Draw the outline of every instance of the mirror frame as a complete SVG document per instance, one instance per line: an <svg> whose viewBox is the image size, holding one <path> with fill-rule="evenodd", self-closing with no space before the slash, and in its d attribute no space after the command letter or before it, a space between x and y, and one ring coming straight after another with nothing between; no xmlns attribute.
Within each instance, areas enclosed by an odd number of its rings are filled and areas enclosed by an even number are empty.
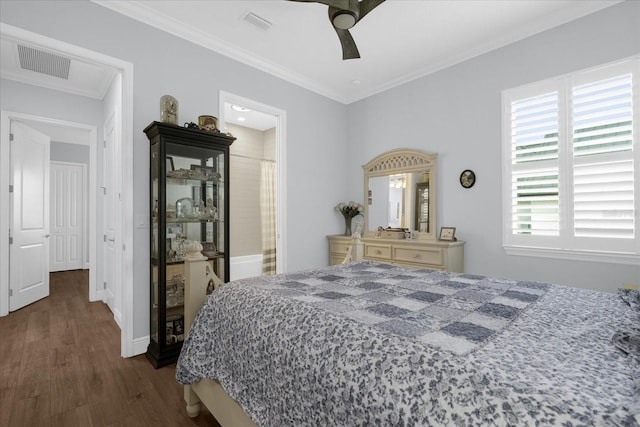
<svg viewBox="0 0 640 427"><path fill-rule="evenodd" d="M375 237L376 232L369 229L369 225L368 221L369 215L369 178L376 177L405 173L429 173L429 232L418 232L414 230L414 236L418 239L425 239L434 240L437 238L436 225L437 154L406 148L401 148L385 152L377 156L366 164L362 166L364 173L364 202L365 212L364 237ZM415 188L409 190L409 197L415 198ZM415 199L413 205L415 210Z"/></svg>

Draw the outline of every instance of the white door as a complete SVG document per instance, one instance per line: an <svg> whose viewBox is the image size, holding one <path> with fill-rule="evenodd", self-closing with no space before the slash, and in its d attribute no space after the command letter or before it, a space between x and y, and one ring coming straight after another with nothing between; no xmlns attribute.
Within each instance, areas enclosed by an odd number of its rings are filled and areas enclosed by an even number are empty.
<svg viewBox="0 0 640 427"><path fill-rule="evenodd" d="M14 311L49 295L49 190L50 142L49 137L18 122L11 122L11 139L10 148L12 184L13 191L12 198L9 263L10 311Z"/></svg>
<svg viewBox="0 0 640 427"><path fill-rule="evenodd" d="M79 269L83 268L84 260L84 226L83 222L84 212L84 168L82 164L61 163L51 162L51 232L50 255L50 272Z"/></svg>
<svg viewBox="0 0 640 427"><path fill-rule="evenodd" d="M120 212L120 198L117 190L116 151L116 129L113 115L106 123L104 135L103 164L103 218L103 265L104 299L114 316L115 321L120 325L121 317L119 291L120 284L115 273L117 269L116 262L118 254L118 245L122 244L117 242L118 230L118 212Z"/></svg>

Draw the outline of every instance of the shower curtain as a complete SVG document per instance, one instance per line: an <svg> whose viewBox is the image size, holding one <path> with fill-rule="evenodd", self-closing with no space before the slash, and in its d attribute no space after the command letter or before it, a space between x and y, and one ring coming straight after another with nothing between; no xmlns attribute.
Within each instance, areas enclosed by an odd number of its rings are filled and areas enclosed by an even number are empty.
<svg viewBox="0 0 640 427"><path fill-rule="evenodd" d="M272 275L276 273L276 174L276 165L274 161L262 160L261 165L260 199L262 234L262 244L263 262L262 275Z"/></svg>

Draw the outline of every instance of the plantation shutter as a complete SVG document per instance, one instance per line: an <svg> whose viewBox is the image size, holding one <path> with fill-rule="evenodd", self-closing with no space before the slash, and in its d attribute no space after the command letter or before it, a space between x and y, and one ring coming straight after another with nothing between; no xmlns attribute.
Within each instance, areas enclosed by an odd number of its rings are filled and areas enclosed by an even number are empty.
<svg viewBox="0 0 640 427"><path fill-rule="evenodd" d="M640 237L638 222L640 210L639 174L640 155L637 136L640 132L640 55L629 59L503 91L503 241L506 252L510 254L627 263L640 262Z"/></svg>
<svg viewBox="0 0 640 427"><path fill-rule="evenodd" d="M634 212L634 160L632 130L633 120L633 107L632 76L631 73L572 87L573 168L573 187L574 233L576 237L609 238L624 238L633 239L635 235Z"/></svg>
<svg viewBox="0 0 640 427"><path fill-rule="evenodd" d="M511 101L511 161L512 165L511 186L511 232L515 234L536 235L558 235L560 224L559 219L558 137L559 121L558 91L553 91L542 95Z"/></svg>

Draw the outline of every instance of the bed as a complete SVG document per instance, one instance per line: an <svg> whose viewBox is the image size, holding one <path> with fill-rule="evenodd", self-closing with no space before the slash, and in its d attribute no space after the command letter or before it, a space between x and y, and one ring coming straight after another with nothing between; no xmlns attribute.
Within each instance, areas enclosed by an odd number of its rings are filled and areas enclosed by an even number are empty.
<svg viewBox="0 0 640 427"><path fill-rule="evenodd" d="M188 289L187 325L194 319L177 364L176 379L184 385L188 414L195 416L203 402L222 426L546 426L553 425L640 426L640 296L638 291L620 290L619 295L528 281L516 281L475 275L404 267L369 261L357 261L335 266L288 274L241 280L224 285L206 298L204 289Z"/></svg>

